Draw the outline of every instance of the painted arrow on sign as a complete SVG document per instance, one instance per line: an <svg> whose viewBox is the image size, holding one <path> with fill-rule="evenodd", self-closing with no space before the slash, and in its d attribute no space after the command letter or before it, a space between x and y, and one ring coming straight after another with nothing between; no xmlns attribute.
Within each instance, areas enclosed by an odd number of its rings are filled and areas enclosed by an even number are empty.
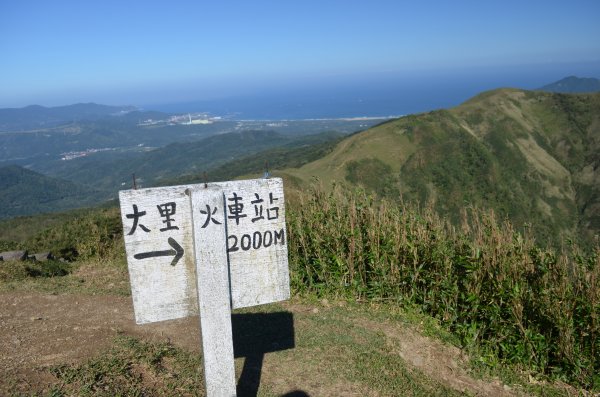
<svg viewBox="0 0 600 397"><path fill-rule="evenodd" d="M136 254L135 253L134 258L139 260L144 259L155 257L170 256L174 256L170 266L175 266L182 257L185 251L177 241L170 237L169 237L167 241L172 248L171 250L153 251Z"/></svg>

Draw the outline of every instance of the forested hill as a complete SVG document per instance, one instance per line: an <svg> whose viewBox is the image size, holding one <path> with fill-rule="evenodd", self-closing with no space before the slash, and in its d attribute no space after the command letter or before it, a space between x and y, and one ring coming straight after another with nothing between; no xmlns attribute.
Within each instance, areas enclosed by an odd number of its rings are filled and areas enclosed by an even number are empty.
<svg viewBox="0 0 600 397"><path fill-rule="evenodd" d="M226 177L234 177L241 174L243 169L250 164L256 166L255 162L248 161L243 157L265 151L275 156L280 152L284 157L301 149L306 156L315 156L311 150L312 146L336 141L342 135L331 131L318 134L294 137L271 131L247 130L214 135L194 142L174 143L154 150L135 153L113 151L105 152L103 156L84 156L73 161L56 160L45 164L49 175L45 175L17 166L0 167L0 218L82 207L111 198L116 198L118 190L131 187L132 174L136 174L138 187L147 187L166 184L190 174L195 175L203 182L205 170L211 179L223 176L222 172L214 174L210 170L223 165L229 172ZM259 168L262 173L266 161L273 159L268 157L260 160Z"/></svg>
<svg viewBox="0 0 600 397"><path fill-rule="evenodd" d="M512 89L500 89L480 94L456 108L408 116L388 122L344 139L327 156L288 172L306 181L315 176L324 181L340 181L361 186L394 200L418 200L423 205L429 203L458 225L464 209L473 206L494 209L499 216L509 218L519 227L531 227L540 240L555 241L568 234L578 235L589 241L600 231L600 94L560 94Z"/></svg>
<svg viewBox="0 0 600 397"><path fill-rule="evenodd" d="M94 120L114 116L121 116L138 109L133 106L110 106L91 103L80 103L71 105L55 107L46 107L37 105L33 105L21 108L6 108L0 109L0 131L11 131L38 128L46 128L57 125L66 123L70 123L76 120Z"/></svg>
<svg viewBox="0 0 600 397"><path fill-rule="evenodd" d="M14 216L34 214L61 210L95 204L101 201L98 194L91 189L68 181L45 176L18 166L11 165L0 167L0 209L0 219Z"/></svg>

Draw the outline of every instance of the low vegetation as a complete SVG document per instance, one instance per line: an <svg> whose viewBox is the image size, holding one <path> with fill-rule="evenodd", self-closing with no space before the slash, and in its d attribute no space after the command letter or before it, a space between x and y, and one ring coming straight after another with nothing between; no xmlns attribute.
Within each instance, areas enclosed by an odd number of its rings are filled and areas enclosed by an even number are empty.
<svg viewBox="0 0 600 397"><path fill-rule="evenodd" d="M395 205L385 201L379 202L363 192L351 193L337 188L329 194L317 189L301 198L301 203L289 212L289 236L293 286L299 292L369 301L395 302L401 305L416 305L423 312L435 317L449 330L459 337L463 346L475 352L484 364L492 366L500 362L511 364L550 378L564 380L580 387L596 390L600 388L600 285L600 248L597 244L593 252L585 254L572 244L564 254L538 247L530 237L517 233L509 222L496 219L493 213L470 209L463 211L461 228L451 227L430 208L416 209L408 205Z"/></svg>
<svg viewBox="0 0 600 397"><path fill-rule="evenodd" d="M26 217L2 221L1 226L0 251L19 250L27 250L30 254L34 252L50 252L57 259L41 262L31 260L21 261L0 261L0 291L31 290L55 294L66 291L80 293L130 295L130 289L128 284L122 228L118 207L89 209L57 214L47 214L36 217Z"/></svg>
<svg viewBox="0 0 600 397"><path fill-rule="evenodd" d="M42 263L30 261L16 262L0 262L0 282L10 282L21 281L31 277L32 278L36 278L40 277L44 278L65 276L71 272L72 266L71 264L54 260L50 260Z"/></svg>
<svg viewBox="0 0 600 397"><path fill-rule="evenodd" d="M69 395L92 396L126 396L161 395L196 395L203 387L201 357L182 350L167 342L157 343L144 342L135 338L122 336L117 338L112 348L100 355L80 365L64 365L51 368L51 373L61 382L49 390L49 394L56 397Z"/></svg>
<svg viewBox="0 0 600 397"><path fill-rule="evenodd" d="M122 255L119 249L122 245L122 226L118 208L114 208L98 209L91 211L86 215L78 216L58 226L46 229L38 233L27 240L27 248L33 250L42 250L51 251L56 257L60 257L69 261L87 259L98 257L109 259Z"/></svg>
<svg viewBox="0 0 600 397"><path fill-rule="evenodd" d="M393 334L393 316L408 318L404 312L383 307L346 304L314 303L310 306L303 306L296 301L291 304L277 304L235 311L233 315L234 335L241 336L242 343L236 343L236 372L240 374L237 386L239 396L282 397L281 383L321 385L317 389L322 393L310 395L381 395L388 396L409 395L421 397L467 395L446 385L418 369L411 368L399 354L405 344L399 334ZM204 380L201 351L185 349L162 337L150 341L122 334L117 336L112 345L95 356L82 362L52 366L44 370L53 376L42 386L45 395L55 396L176 395L204 395ZM295 339L291 345L273 330L274 319L283 314L291 315L293 310ZM412 313L410 328L428 320ZM441 333L434 324L418 325L421 330ZM268 360L264 360L265 352L252 352L256 345L269 348ZM299 390L282 395L290 397L307 395ZM14 386L18 389L25 381L17 379ZM259 387L256 383L260 378L268 378ZM280 350L271 351L274 345L282 346ZM450 362L451 357L437 358ZM268 367L264 374L260 374L263 367ZM310 380L305 376L307 372L312 374ZM387 333L381 330L386 327L390 328Z"/></svg>

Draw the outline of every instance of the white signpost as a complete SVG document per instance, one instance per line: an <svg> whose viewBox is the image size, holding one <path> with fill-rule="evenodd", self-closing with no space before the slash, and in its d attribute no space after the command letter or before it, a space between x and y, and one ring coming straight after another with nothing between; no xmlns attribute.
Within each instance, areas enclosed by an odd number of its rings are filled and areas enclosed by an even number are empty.
<svg viewBox="0 0 600 397"><path fill-rule="evenodd" d="M235 396L236 392L233 344L232 335L230 295L229 286L229 273L227 264L226 235L226 223L224 219L224 198L222 190L217 188L209 190L191 190L191 205L193 209L206 208L205 214L193 212L194 247L196 260L198 299L199 305L205 375L205 381L207 396ZM199 215L204 215L205 220Z"/></svg>
<svg viewBox="0 0 600 397"><path fill-rule="evenodd" d="M136 323L140 324L184 317L200 313L203 346L207 396L235 396L235 380L231 320L231 308L241 308L284 300L290 296L285 211L282 179L274 178L193 185L189 185L122 191L119 195Z"/></svg>

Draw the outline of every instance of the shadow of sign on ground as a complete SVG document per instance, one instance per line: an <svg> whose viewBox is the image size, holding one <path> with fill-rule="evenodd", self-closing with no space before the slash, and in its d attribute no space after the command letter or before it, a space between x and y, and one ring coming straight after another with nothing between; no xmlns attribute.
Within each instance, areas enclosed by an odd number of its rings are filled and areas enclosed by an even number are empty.
<svg viewBox="0 0 600 397"><path fill-rule="evenodd" d="M237 386L238 397L253 397L257 395L261 378L261 373L265 354L280 351L291 349L295 348L295 338L293 314L289 312L275 312L271 313L232 313L232 323L234 354L236 358L245 357L243 368ZM310 397L307 393L300 390L295 390L283 395L287 397Z"/></svg>

